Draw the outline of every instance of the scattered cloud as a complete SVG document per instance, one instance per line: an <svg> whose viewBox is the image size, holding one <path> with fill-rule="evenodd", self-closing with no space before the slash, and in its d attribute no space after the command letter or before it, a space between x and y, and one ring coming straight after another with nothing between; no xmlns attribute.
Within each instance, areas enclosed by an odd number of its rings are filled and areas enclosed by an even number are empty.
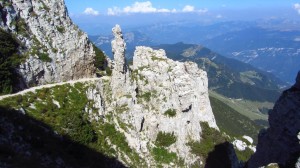
<svg viewBox="0 0 300 168"><path fill-rule="evenodd" d="M294 4L294 9L297 10L298 14L300 14L300 4L299 3L295 3L297 4Z"/></svg>
<svg viewBox="0 0 300 168"><path fill-rule="evenodd" d="M136 2L130 6L127 6L122 9L118 7L108 8L108 10L107 14L110 15L117 15L123 13L157 13L164 13L177 11L174 9L170 10L170 9L161 8L157 8L153 7L152 3L149 1L145 1L147 2Z"/></svg>
<svg viewBox="0 0 300 168"><path fill-rule="evenodd" d="M150 1L145 1L147 2L136 2L133 4L129 6L123 7L125 8L116 7L108 8L107 10L107 14L110 15L115 15L135 13L171 13L188 12L196 12L205 13L209 10L205 9L196 10L194 6L188 5L185 6L182 10L172 9L162 8L158 8L154 7Z"/></svg>
<svg viewBox="0 0 300 168"><path fill-rule="evenodd" d="M182 12L194 12L195 8L195 7L190 5L186 5L182 10Z"/></svg>
<svg viewBox="0 0 300 168"><path fill-rule="evenodd" d="M224 17L220 14L215 17L218 19L220 19Z"/></svg>
<svg viewBox="0 0 300 168"><path fill-rule="evenodd" d="M300 37L296 37L294 40L294 41L299 42L300 42Z"/></svg>
<svg viewBox="0 0 300 168"><path fill-rule="evenodd" d="M99 11L95 10L92 8L89 7L85 9L83 13L87 15L94 15L95 16L99 15Z"/></svg>

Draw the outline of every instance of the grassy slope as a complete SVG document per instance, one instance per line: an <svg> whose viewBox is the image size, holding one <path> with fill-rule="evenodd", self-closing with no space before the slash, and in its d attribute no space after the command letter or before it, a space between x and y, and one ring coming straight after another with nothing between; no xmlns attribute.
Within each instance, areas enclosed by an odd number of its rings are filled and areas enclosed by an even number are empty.
<svg viewBox="0 0 300 168"><path fill-rule="evenodd" d="M79 83L77 83L73 86L68 84L67 85L57 86L50 89L49 88L38 90L34 93L31 92L21 96L10 97L0 101L0 107L4 107L6 109L23 109L28 117L32 118L37 121L47 125L52 130L76 143L83 145L103 155L110 157L121 157L123 161L127 161L124 158L125 156L129 158L131 162L126 164L134 167L142 164L141 160L136 152L132 151L128 144L124 135L116 129L111 115L106 115L106 122L101 120L98 122L90 122L88 115L85 111L86 108L92 110L92 113L97 113L97 109L93 108L93 104L94 102L87 99L86 94L87 85ZM94 86L89 84L88 87L92 87ZM109 83L104 82L105 86ZM73 152L81 152L76 150ZM109 93L109 90L104 91Z"/></svg>
<svg viewBox="0 0 300 168"><path fill-rule="evenodd" d="M66 136L57 135L52 128L48 125L33 118L27 115L24 115L18 111L11 109L0 107L0 128L1 132L0 137L1 141L0 146L0 167L4 166L5 167L99 167L108 168L117 166L121 168L126 167L115 158L111 158L106 156L101 153L73 140Z"/></svg>
<svg viewBox="0 0 300 168"><path fill-rule="evenodd" d="M247 135L255 139L256 139L257 135L259 131L262 127L258 126L256 123L238 112L232 108L216 98L212 97L210 97L211 106L216 119L216 121L220 129L225 132L231 136L238 137L245 135Z"/></svg>
<svg viewBox="0 0 300 168"><path fill-rule="evenodd" d="M265 114L259 112L259 109L265 108L270 109L273 107L273 103L267 102L261 102L245 100L237 99L230 99L213 91L209 91L209 95L212 97L217 99L221 101L226 105L230 107L241 114L251 119L252 120L267 120L268 118L269 117Z"/></svg>

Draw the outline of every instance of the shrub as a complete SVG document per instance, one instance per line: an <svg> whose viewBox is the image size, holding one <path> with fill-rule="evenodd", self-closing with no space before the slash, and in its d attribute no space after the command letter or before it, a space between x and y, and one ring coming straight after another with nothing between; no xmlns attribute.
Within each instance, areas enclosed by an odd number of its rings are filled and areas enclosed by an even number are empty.
<svg viewBox="0 0 300 168"><path fill-rule="evenodd" d="M87 120L83 118L81 112L72 112L68 115L64 115L62 121L61 127L66 131L67 136L68 136L72 139L82 144L88 144L96 140L96 135L91 125Z"/></svg>
<svg viewBox="0 0 300 168"><path fill-rule="evenodd" d="M176 135L175 137L174 133L168 133L162 132L160 131L157 136L155 144L158 146L169 147L171 145L176 142Z"/></svg>
<svg viewBox="0 0 300 168"><path fill-rule="evenodd" d="M39 59L44 62L51 62L52 60L49 56L49 54L47 53L40 53L39 55Z"/></svg>
<svg viewBox="0 0 300 168"><path fill-rule="evenodd" d="M164 112L164 115L171 117L177 116L176 115L176 110L174 109L168 109L168 110Z"/></svg>
<svg viewBox="0 0 300 168"><path fill-rule="evenodd" d="M57 28L57 29L60 33L64 33L65 31L64 27L60 26L55 27Z"/></svg>
<svg viewBox="0 0 300 168"><path fill-rule="evenodd" d="M148 102L150 101L151 97L151 92L146 92L140 96L138 97L142 98Z"/></svg>
<svg viewBox="0 0 300 168"><path fill-rule="evenodd" d="M111 76L112 75L112 71L111 68L107 67L105 68L106 74L107 76Z"/></svg>
<svg viewBox="0 0 300 168"><path fill-rule="evenodd" d="M26 37L29 37L28 28L28 27L24 19L22 18L21 18L17 20L17 32L22 35Z"/></svg>

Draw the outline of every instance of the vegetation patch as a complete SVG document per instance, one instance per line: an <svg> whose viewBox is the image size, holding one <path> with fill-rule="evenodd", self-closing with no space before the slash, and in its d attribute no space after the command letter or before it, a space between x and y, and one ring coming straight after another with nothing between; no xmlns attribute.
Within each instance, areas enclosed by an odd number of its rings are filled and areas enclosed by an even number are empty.
<svg viewBox="0 0 300 168"><path fill-rule="evenodd" d="M152 155L153 155L156 162L161 163L165 163L167 164L176 160L177 158L177 157L176 153L172 152L168 152L165 148L163 148L156 147L152 149Z"/></svg>
<svg viewBox="0 0 300 168"><path fill-rule="evenodd" d="M209 96L213 112L220 130L225 132L229 135L238 137L239 136L247 135L251 137L256 141L256 138L259 131L262 127L258 126L255 122L244 116L230 107L226 104L216 98Z"/></svg>
<svg viewBox="0 0 300 168"><path fill-rule="evenodd" d="M175 133L168 133L162 132L160 131L157 136L155 144L158 146L168 147L174 143L175 143L177 138L176 137L174 134Z"/></svg>
<svg viewBox="0 0 300 168"><path fill-rule="evenodd" d="M58 26L56 27L57 29L60 33L64 33L65 32L65 28L61 26Z"/></svg>
<svg viewBox="0 0 300 168"><path fill-rule="evenodd" d="M240 161L247 162L250 158L253 153L254 153L251 149L247 147L244 151L240 151L236 149L235 148L235 152L237 156Z"/></svg>
<svg viewBox="0 0 300 168"><path fill-rule="evenodd" d="M112 75L112 71L110 67L106 67L105 70L107 76L111 76Z"/></svg>
<svg viewBox="0 0 300 168"><path fill-rule="evenodd" d="M165 58L161 58L154 56L152 56L151 59L153 61L166 61L166 59Z"/></svg>
<svg viewBox="0 0 300 168"><path fill-rule="evenodd" d="M122 113L129 110L128 106L126 105L128 104L125 104L121 106L117 106L115 109L116 112L118 113Z"/></svg>
<svg viewBox="0 0 300 168"><path fill-rule="evenodd" d="M176 110L174 109L168 109L168 110L164 112L164 115L171 117L175 117L176 115Z"/></svg>
<svg viewBox="0 0 300 168"><path fill-rule="evenodd" d="M52 60L49 56L49 54L47 53L40 53L39 55L39 59L44 62L51 62Z"/></svg>
<svg viewBox="0 0 300 168"><path fill-rule="evenodd" d="M95 59L94 63L95 67L99 69L100 70L107 70L105 69L107 66L107 62L106 57L102 51L93 44L92 45L95 52Z"/></svg>
<svg viewBox="0 0 300 168"><path fill-rule="evenodd" d="M147 92L143 93L143 94L138 97L141 98L148 102L150 101L151 97L151 92Z"/></svg>
<svg viewBox="0 0 300 168"><path fill-rule="evenodd" d="M136 166L143 165L143 162L136 152L135 152L130 148L126 139L125 135L117 130L114 124L110 123L111 119L106 122L94 122L89 120L88 113L84 112L86 108L91 108L94 102L87 99L86 92L87 86L81 83L77 83L72 86L68 84L54 87L50 89L48 88L37 90L36 93L29 93L4 99L5 100L0 101L0 106L8 108L20 109L21 108L25 110L25 114L47 125L59 134L69 138L75 142L86 146L96 151L112 157L122 157L126 155L129 159L129 166ZM121 123L121 127L125 129L130 127L130 125L125 125L125 123ZM126 108L125 106L121 106L122 108ZM108 115L104 117L111 117Z"/></svg>
<svg viewBox="0 0 300 168"><path fill-rule="evenodd" d="M226 140L221 133L217 130L213 128L209 127L208 123L206 122L202 122L200 123L202 130L201 136L202 138L200 142L198 141L189 142L188 145L190 146L191 150L192 153L198 156L202 157L207 158L209 152L213 151L216 144L217 145L225 142Z"/></svg>
<svg viewBox="0 0 300 168"><path fill-rule="evenodd" d="M17 89L16 86L18 79L19 75L17 74L15 70L25 58L17 52L20 45L17 39L14 38L11 34L4 31L4 30L0 29L0 81L0 94L6 94L11 93Z"/></svg>

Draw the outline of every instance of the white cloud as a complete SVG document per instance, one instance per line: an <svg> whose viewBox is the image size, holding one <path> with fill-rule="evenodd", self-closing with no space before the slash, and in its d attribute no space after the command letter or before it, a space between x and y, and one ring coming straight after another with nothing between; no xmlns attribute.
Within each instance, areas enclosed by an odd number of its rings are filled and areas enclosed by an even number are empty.
<svg viewBox="0 0 300 168"><path fill-rule="evenodd" d="M129 6L127 6L122 9L121 9L118 7L108 8L108 10L107 14L110 15L117 15L123 13L157 13L163 13L172 12L174 9L173 10L162 8L161 9L153 7L152 3L149 1L145 1L147 2L136 2L133 4Z"/></svg>
<svg viewBox="0 0 300 168"><path fill-rule="evenodd" d="M220 19L224 17L220 14L215 17L218 19Z"/></svg>
<svg viewBox="0 0 300 168"><path fill-rule="evenodd" d="M157 9L153 7L151 2L149 1L145 1L147 2L135 2L133 5L129 6L128 6L123 9L125 13L149 13L156 12L157 10Z"/></svg>
<svg viewBox="0 0 300 168"><path fill-rule="evenodd" d="M127 6L123 8L118 7L108 8L107 10L107 14L110 15L118 15L123 13L127 14L134 13L171 13L188 12L194 12L205 13L209 10L205 9L196 10L194 6L188 5L185 6L182 10L172 9L162 8L158 8L154 7L150 1L145 1L147 2L136 2L133 4L129 6Z"/></svg>
<svg viewBox="0 0 300 168"><path fill-rule="evenodd" d="M87 15L92 15L96 16L99 15L99 11L95 10L94 9L89 7L90 8L86 8L83 13Z"/></svg>
<svg viewBox="0 0 300 168"><path fill-rule="evenodd" d="M298 14L300 14L300 4L299 3L295 3L297 4L294 4L294 9L297 10Z"/></svg>
<svg viewBox="0 0 300 168"><path fill-rule="evenodd" d="M186 5L182 10L182 12L193 12L195 9L195 7L190 5Z"/></svg>
<svg viewBox="0 0 300 168"><path fill-rule="evenodd" d="M121 9L117 7L112 7L114 8L108 8L107 14L110 15L116 15L122 12L122 10Z"/></svg>

